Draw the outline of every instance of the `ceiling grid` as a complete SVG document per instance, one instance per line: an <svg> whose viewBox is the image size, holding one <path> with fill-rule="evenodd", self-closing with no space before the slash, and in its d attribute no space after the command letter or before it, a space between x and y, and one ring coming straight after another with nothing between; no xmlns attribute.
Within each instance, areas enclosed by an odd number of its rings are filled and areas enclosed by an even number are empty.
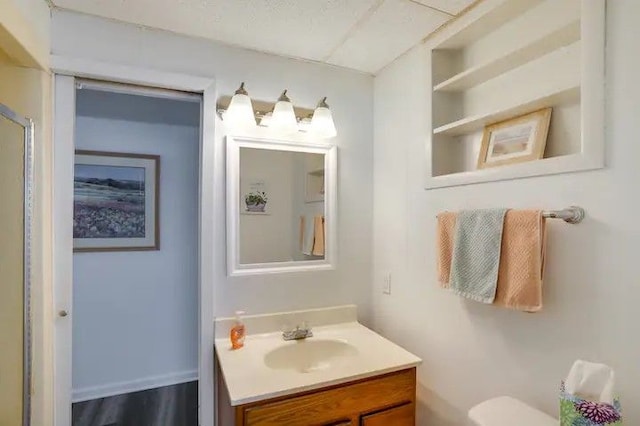
<svg viewBox="0 0 640 426"><path fill-rule="evenodd" d="M115 20L190 36L203 38L230 45L292 58L321 62L374 74L467 8L474 0L125 0L115 1L93 0L51 0L56 7Z"/></svg>

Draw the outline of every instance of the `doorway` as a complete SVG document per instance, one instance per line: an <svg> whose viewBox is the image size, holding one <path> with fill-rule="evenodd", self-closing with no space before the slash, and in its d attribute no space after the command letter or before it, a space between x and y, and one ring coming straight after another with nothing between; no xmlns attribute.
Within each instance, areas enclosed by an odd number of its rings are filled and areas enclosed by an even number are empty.
<svg viewBox="0 0 640 426"><path fill-rule="evenodd" d="M62 397L57 400L56 425L151 425L198 424L199 396L198 381L202 367L201 309L202 277L202 172L204 163L203 94L60 76L56 78L56 144L62 131L72 135L73 143L56 151L56 167L63 162L72 167L64 173L56 173L56 188L64 186L68 200L65 207L54 207L58 217L67 211L73 218L57 217L55 232L61 234L53 257L67 260L71 286L56 282L56 305L58 317L56 333L56 372L68 372L69 387L68 403ZM72 111L72 126L60 126L59 101L66 112ZM68 90L58 99L58 78L67 89L71 81L73 93ZM72 347L65 357L65 341Z"/></svg>
<svg viewBox="0 0 640 426"><path fill-rule="evenodd" d="M198 317L198 187L200 96L177 93L173 98L165 91L163 97L155 97L148 89L140 95L131 87L131 93L111 91L104 83L78 81L76 92L74 195L73 311L72 378L73 426L98 426L114 424L139 424L152 425L197 424ZM132 241L151 239L151 244Z"/></svg>

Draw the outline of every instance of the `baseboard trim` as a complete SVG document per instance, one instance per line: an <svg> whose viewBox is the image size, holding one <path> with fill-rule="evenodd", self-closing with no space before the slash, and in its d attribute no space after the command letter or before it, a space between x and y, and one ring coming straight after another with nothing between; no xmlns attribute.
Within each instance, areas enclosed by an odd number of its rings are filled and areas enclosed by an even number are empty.
<svg viewBox="0 0 640 426"><path fill-rule="evenodd" d="M177 372L168 374L155 376L123 382L116 382L103 385L74 389L72 393L72 402L74 403L123 394L146 390L198 380L198 370L191 370L189 371Z"/></svg>

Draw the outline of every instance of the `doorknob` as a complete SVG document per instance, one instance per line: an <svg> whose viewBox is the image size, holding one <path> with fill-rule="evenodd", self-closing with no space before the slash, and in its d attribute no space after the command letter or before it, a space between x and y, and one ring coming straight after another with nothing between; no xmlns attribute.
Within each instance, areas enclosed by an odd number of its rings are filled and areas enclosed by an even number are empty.
<svg viewBox="0 0 640 426"><path fill-rule="evenodd" d="M60 316L58 317L63 317L63 318L68 316L68 312L65 310L60 310L58 314Z"/></svg>

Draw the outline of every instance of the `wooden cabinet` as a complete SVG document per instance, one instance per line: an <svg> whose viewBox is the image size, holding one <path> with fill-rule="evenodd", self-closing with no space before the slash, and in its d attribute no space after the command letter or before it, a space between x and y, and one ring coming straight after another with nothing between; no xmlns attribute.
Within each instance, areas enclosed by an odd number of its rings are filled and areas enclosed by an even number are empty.
<svg viewBox="0 0 640 426"><path fill-rule="evenodd" d="M361 426L387 426L391 425L398 426L407 426L415 424L415 405L408 403L403 405L384 410L379 412L368 415L362 417Z"/></svg>
<svg viewBox="0 0 640 426"><path fill-rule="evenodd" d="M378 426L382 425L411 426L415 425L415 404L416 378L415 368L312 391L248 404L235 407L235 426L308 426L312 425L323 426Z"/></svg>

